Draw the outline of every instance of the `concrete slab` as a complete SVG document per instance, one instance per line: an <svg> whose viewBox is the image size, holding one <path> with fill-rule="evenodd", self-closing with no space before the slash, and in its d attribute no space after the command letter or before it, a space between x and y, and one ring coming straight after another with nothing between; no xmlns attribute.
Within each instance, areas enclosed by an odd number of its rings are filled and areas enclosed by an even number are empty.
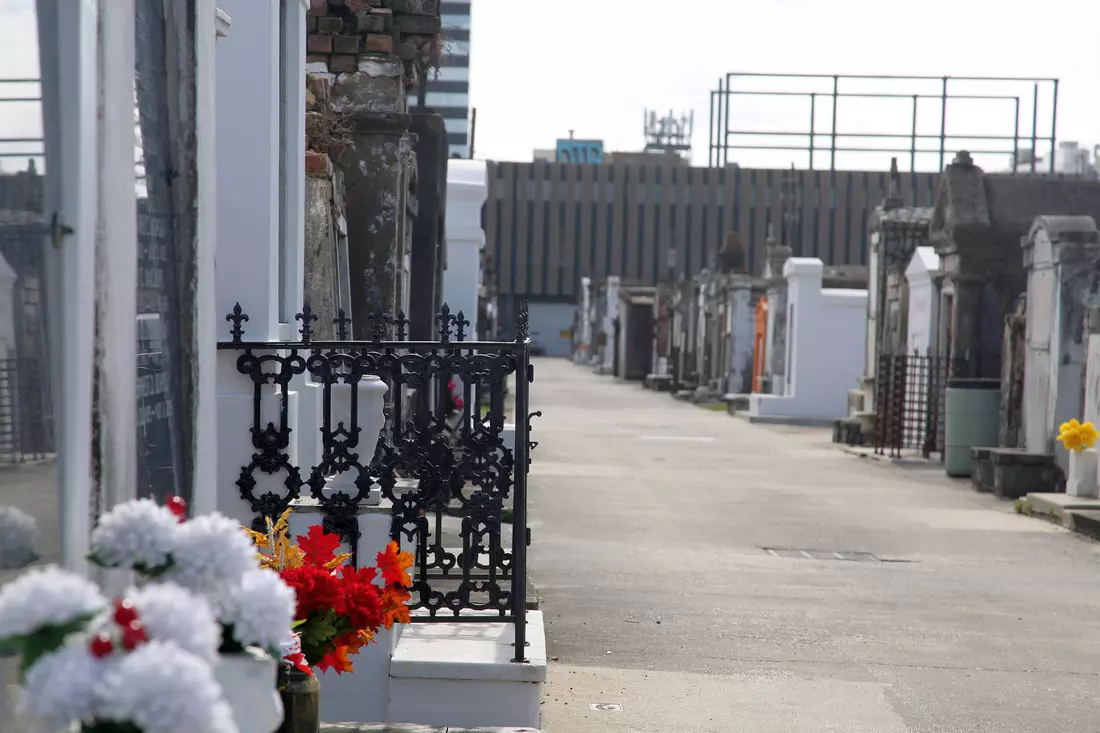
<svg viewBox="0 0 1100 733"><path fill-rule="evenodd" d="M390 673L391 677L413 677L423 679L501 680L531 682L544 682L546 675L546 653L543 616L538 611L527 613L528 645L526 651L527 663L512 662L515 655L513 624L496 622L476 623L444 622L413 624L406 627L393 654Z"/></svg>
<svg viewBox="0 0 1100 733"><path fill-rule="evenodd" d="M845 455L831 441L831 430L756 425L592 376L563 363L539 359L531 401L545 415L535 428L540 460L530 475L531 568L539 583L551 659L541 727L554 733L724 733L785 731L974 732L1042 733L1095 729L1095 699L1100 670L1100 547L1049 523L1016 515L1012 506L935 470L892 470ZM787 553L772 557L763 547L864 552L886 561L847 562ZM714 443L640 441L658 425L670 435L714 436ZM568 467L601 466L589 478Z"/></svg>
<svg viewBox="0 0 1100 733"><path fill-rule="evenodd" d="M1064 521L1067 527L1078 533L1089 537L1095 540L1100 540L1100 511L1094 510L1078 510L1074 509L1066 512Z"/></svg>
<svg viewBox="0 0 1100 733"><path fill-rule="evenodd" d="M1061 519L1065 519L1065 512L1072 510L1100 510L1100 500L1076 497L1063 493L1028 493L1025 499L1034 513L1054 515Z"/></svg>
<svg viewBox="0 0 1100 733"><path fill-rule="evenodd" d="M943 470L943 463L937 458L926 458L916 453L894 457L887 455L879 455L873 447L841 446L842 453L884 465L911 468L923 468Z"/></svg>
<svg viewBox="0 0 1100 733"><path fill-rule="evenodd" d="M735 411L734 416L742 419L752 424L777 425L784 425L810 427L829 427L834 423L835 419L820 419L792 418L780 416L776 416L754 415L746 411Z"/></svg>
<svg viewBox="0 0 1100 733"><path fill-rule="evenodd" d="M688 733L699 731L769 733L785 733L809 731L842 731L846 733L906 733L910 730L891 705L884 684L761 671L734 675L685 674L609 667L578 667L562 665L553 667L545 698L542 728L555 733L618 733L622 731L654 731Z"/></svg>

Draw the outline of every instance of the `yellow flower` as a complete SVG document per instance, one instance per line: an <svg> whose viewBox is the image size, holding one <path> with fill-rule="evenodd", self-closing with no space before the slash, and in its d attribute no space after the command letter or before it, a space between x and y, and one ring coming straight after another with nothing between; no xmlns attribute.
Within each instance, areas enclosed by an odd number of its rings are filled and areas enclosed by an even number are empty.
<svg viewBox="0 0 1100 733"><path fill-rule="evenodd" d="M1080 451L1093 446L1100 435L1091 422L1080 423L1077 419L1072 419L1060 426L1057 439L1068 451Z"/></svg>
<svg viewBox="0 0 1100 733"><path fill-rule="evenodd" d="M1091 422L1086 422L1079 428L1079 434L1081 441L1085 448L1091 448L1096 442L1100 434L1092 424Z"/></svg>
<svg viewBox="0 0 1100 733"><path fill-rule="evenodd" d="M270 517L265 518L267 532L257 532L245 527L241 527L258 550L258 561L261 567L278 571L300 567L304 561L304 554L289 537L289 519L292 510L288 508L274 523Z"/></svg>

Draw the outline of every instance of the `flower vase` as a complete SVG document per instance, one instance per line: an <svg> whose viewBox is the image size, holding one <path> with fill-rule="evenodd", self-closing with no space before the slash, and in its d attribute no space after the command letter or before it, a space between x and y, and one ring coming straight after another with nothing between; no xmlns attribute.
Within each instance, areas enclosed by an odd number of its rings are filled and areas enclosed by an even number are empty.
<svg viewBox="0 0 1100 733"><path fill-rule="evenodd" d="M231 710L239 733L272 733L277 730L284 716L282 701L277 689L278 662L272 657L258 648L249 647L242 652L222 655L215 669L215 677Z"/></svg>
<svg viewBox="0 0 1100 733"><path fill-rule="evenodd" d="M319 699L320 693L320 684L317 677L290 666L282 665L279 671L279 690L285 715L282 725L277 733L319 733L320 727Z"/></svg>
<svg viewBox="0 0 1100 733"><path fill-rule="evenodd" d="M1096 449L1092 448L1086 448L1079 451L1069 451L1069 469L1066 489L1068 495L1083 498L1096 498L1098 494L1098 456Z"/></svg>

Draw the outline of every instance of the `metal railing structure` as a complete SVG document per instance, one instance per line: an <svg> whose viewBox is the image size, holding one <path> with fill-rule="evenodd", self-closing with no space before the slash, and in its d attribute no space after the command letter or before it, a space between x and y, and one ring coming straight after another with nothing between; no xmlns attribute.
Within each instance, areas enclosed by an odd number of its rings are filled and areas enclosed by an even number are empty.
<svg viewBox="0 0 1100 733"><path fill-rule="evenodd" d="M915 352L907 354L879 354L875 381L875 454L901 458L906 451L919 452L922 457L930 458L937 453L941 463L944 459L946 415L946 391L952 379L978 379L988 372L982 367L992 367L991 373L1000 373L1000 359L986 359L985 364L977 355L958 358Z"/></svg>
<svg viewBox="0 0 1100 733"><path fill-rule="evenodd" d="M722 168L730 164L730 151L743 150L798 151L808 154L808 170L814 170L816 154L828 154L828 170L836 170L837 153L886 153L899 156L909 154L909 171L917 171L917 155L938 154L941 171L957 147L975 154L1003 154L1011 157L1014 173L1021 164L1021 142L1030 142L1031 160L1022 164L1035 174L1040 143L1050 146L1049 172L1055 171L1056 134L1059 79L1012 77L975 77L935 76L727 73L710 95L709 166ZM787 131L740 129L730 126L739 116L731 104L735 98L784 98L806 99L808 124L803 130ZM842 99L911 100L911 126L906 130L841 131L838 126L838 104ZM1011 135L952 133L949 124L949 101L1002 103L1013 108ZM939 129L933 133L921 132L918 119L922 100L935 105L939 113ZM968 83L1001 88L1013 84L1016 94L976 94L954 93L950 87ZM749 80L770 80L807 86L807 91L749 89ZM852 91L853 84L875 82L888 82L897 91L885 92ZM1049 134L1040 133L1040 101L1050 106ZM909 143L904 147L880 147L869 141L888 140ZM825 130L819 130L817 119L823 111L830 120ZM1030 84L1030 104L1018 88ZM740 142L748 138L765 138L767 143ZM939 88L934 94L927 91L932 84ZM936 147L921 146L931 140ZM1026 112L1032 114L1028 125Z"/></svg>
<svg viewBox="0 0 1100 733"><path fill-rule="evenodd" d="M4 163L5 159L33 159L41 163L45 160L44 141L43 137L9 136L5 130L0 127L0 171L5 168ZM6 105L25 104L41 105L40 80L35 78L0 78L0 104L4 105L0 109L10 112L12 108ZM36 113L41 120L41 111ZM34 91L25 91L29 87Z"/></svg>
<svg viewBox="0 0 1100 733"><path fill-rule="evenodd" d="M317 317L306 304L298 315L300 340L285 342L247 341L243 327L249 318L238 306L225 319L232 324L230 341L219 343L219 349L238 352L237 371L254 385L253 457L242 469L236 485L262 525L264 517L276 516L303 495L313 496L324 515L324 527L356 548L360 535L358 516L374 488L391 506L391 538L413 548L412 622L493 620L515 624L515 662L525 661L526 634L527 475L530 462L530 419L529 384L534 380L526 302L520 308L514 342L466 341L467 319L444 306L437 316L438 341L406 341L408 322L403 314L371 316L371 340L347 340L349 320L341 310L334 322L337 341L316 341L311 337ZM317 465L295 465L291 462L288 388L293 378L305 374L322 389L321 456ZM388 385L385 425L377 439L363 433L357 385L372 374ZM515 378L515 443L506 441L505 420L507 384ZM282 493L256 493L259 473L286 475ZM261 403L276 388L281 397L278 423L262 418ZM355 492L326 490L326 479L353 471ZM334 387L350 385L350 415L334 409ZM452 398L451 382L461 383L461 404ZM509 499L512 516L511 532L505 531Z"/></svg>

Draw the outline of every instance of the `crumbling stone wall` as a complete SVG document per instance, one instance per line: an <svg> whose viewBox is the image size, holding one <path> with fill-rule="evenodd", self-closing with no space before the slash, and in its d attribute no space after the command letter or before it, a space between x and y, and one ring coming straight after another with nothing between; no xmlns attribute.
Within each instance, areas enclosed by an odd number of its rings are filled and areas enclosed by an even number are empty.
<svg viewBox="0 0 1100 733"><path fill-rule="evenodd" d="M328 106L345 127L349 143L333 156L334 167L342 173L346 188L346 214L352 331L354 338L369 338L371 325L368 316L379 311L391 314L408 309L410 299L409 272L413 220L417 209L417 164L408 97L441 56L439 0L312 0L307 19L307 72L330 83Z"/></svg>

